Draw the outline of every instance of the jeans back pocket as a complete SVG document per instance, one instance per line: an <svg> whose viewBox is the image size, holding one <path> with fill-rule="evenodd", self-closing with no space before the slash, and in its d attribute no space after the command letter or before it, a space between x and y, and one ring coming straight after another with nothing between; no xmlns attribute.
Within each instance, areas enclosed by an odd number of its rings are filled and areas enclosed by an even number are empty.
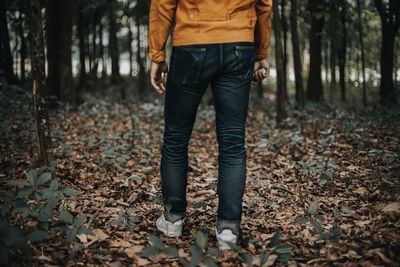
<svg viewBox="0 0 400 267"><path fill-rule="evenodd" d="M249 45L236 45L235 48L235 54L237 62L236 63L236 70L239 74L241 79L243 80L247 79L251 80L253 75L253 69L256 57L256 53L255 48L253 44Z"/></svg>
<svg viewBox="0 0 400 267"><path fill-rule="evenodd" d="M171 63L171 67L169 77L176 82L182 84L195 84L199 83L201 73L207 49L204 47L195 47L190 45L188 46L179 46L173 47Z"/></svg>

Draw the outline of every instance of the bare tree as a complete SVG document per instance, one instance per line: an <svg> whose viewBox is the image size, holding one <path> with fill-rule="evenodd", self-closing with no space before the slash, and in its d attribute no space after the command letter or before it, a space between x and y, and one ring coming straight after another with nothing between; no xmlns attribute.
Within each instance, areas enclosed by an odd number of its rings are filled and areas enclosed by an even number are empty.
<svg viewBox="0 0 400 267"><path fill-rule="evenodd" d="M278 127L281 125L282 121L286 118L285 103L285 96L284 87L285 89L284 81L285 83L284 74L284 55L282 43L282 25L280 17L278 5L273 4L273 27L275 39L275 54L277 74L277 112L276 119Z"/></svg>
<svg viewBox="0 0 400 267"><path fill-rule="evenodd" d="M312 101L323 101L323 89L321 76L322 52L321 42L323 26L324 22L324 18L321 14L321 10L323 5L319 0L308 0L308 7L310 11L311 15L311 19L310 40L310 61L309 74L307 88L307 98Z"/></svg>
<svg viewBox="0 0 400 267"><path fill-rule="evenodd" d="M394 86L393 78L394 62L394 52L395 40L400 28L400 0L389 0L389 4L384 3L383 0L373 0L380 16L382 25L381 60L380 58L381 74L380 95L382 104L392 104L397 103L396 94Z"/></svg>
<svg viewBox="0 0 400 267"><path fill-rule="evenodd" d="M7 81L12 83L16 81L16 79L13 68L13 59L11 53L10 42L7 17L6 6L7 1L3 0L0 3L0 68L4 75Z"/></svg>
<svg viewBox="0 0 400 267"><path fill-rule="evenodd" d="M367 105L367 93L366 82L365 63L365 57L364 46L363 33L362 14L361 4L360 0L357 0L357 6L358 20L359 36L361 55L362 72L363 86L363 104L365 108Z"/></svg>
<svg viewBox="0 0 400 267"><path fill-rule="evenodd" d="M36 135L38 152L38 163L48 165L52 157L51 146L52 148L51 140L51 136L48 110L46 97L45 70L44 41L40 0L29 0L28 4L30 36L31 40L31 58L32 80L32 93L36 131Z"/></svg>
<svg viewBox="0 0 400 267"><path fill-rule="evenodd" d="M296 95L295 93L296 103L298 107L303 107L305 102L304 97L304 92L302 74L302 67L300 51L300 47L298 29L297 20L297 0L291 0L290 27L291 25L291 35L293 51L293 60L294 64Z"/></svg>

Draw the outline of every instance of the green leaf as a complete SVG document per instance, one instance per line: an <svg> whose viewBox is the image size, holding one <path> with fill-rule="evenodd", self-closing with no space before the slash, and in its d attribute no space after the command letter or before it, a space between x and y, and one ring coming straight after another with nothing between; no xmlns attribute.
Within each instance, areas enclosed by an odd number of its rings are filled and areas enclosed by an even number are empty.
<svg viewBox="0 0 400 267"><path fill-rule="evenodd" d="M11 180L7 181L7 185L14 186L29 186L29 183L25 180L19 179L21 180Z"/></svg>
<svg viewBox="0 0 400 267"><path fill-rule="evenodd" d="M216 267L218 266L215 260L212 258L208 256L207 255L204 259L204 261L203 261L206 266L209 267Z"/></svg>
<svg viewBox="0 0 400 267"><path fill-rule="evenodd" d="M309 209L309 213L312 214L316 214L318 207L318 205L316 201L314 201L310 204Z"/></svg>
<svg viewBox="0 0 400 267"><path fill-rule="evenodd" d="M52 174L49 172L44 172L46 173L42 173L39 177L36 184L38 186L36 187L41 187L43 185L47 182L51 180L51 178Z"/></svg>
<svg viewBox="0 0 400 267"><path fill-rule="evenodd" d="M40 242L46 239L48 239L48 233L42 230L35 230L28 234L27 238L33 242Z"/></svg>
<svg viewBox="0 0 400 267"><path fill-rule="evenodd" d="M123 222L121 218L119 217L115 219L113 219L110 223L110 225L119 225L123 224Z"/></svg>
<svg viewBox="0 0 400 267"><path fill-rule="evenodd" d="M236 252L240 252L240 249L235 243L231 242L226 242L229 247Z"/></svg>
<svg viewBox="0 0 400 267"><path fill-rule="evenodd" d="M78 230L79 229L72 227L74 228L68 228L66 232L66 239L71 242L71 241L75 240Z"/></svg>
<svg viewBox="0 0 400 267"><path fill-rule="evenodd" d="M86 216L84 215L79 215L74 222L74 225L77 227L81 226L86 219Z"/></svg>
<svg viewBox="0 0 400 267"><path fill-rule="evenodd" d="M144 248L142 252L141 251L141 256L144 257L146 257L154 255L158 253L159 251L160 250L156 247L151 246Z"/></svg>
<svg viewBox="0 0 400 267"><path fill-rule="evenodd" d="M173 247L167 247L163 249L162 252L166 255L174 257L179 257L179 253L177 248Z"/></svg>
<svg viewBox="0 0 400 267"><path fill-rule="evenodd" d="M340 212L338 208L336 206L333 211L333 214L336 219L338 219L340 215Z"/></svg>
<svg viewBox="0 0 400 267"><path fill-rule="evenodd" d="M269 246L269 247L273 247L277 246L280 242L280 238L281 234L280 230L277 230L272 238L270 243Z"/></svg>
<svg viewBox="0 0 400 267"><path fill-rule="evenodd" d="M35 182L37 178L39 173L38 172L36 169L31 169L33 170L28 171L27 176L27 180L29 184L33 187L35 184Z"/></svg>
<svg viewBox="0 0 400 267"><path fill-rule="evenodd" d="M346 206L341 208L341 212L348 214L352 213L353 211L354 213L354 209L353 209L349 207Z"/></svg>
<svg viewBox="0 0 400 267"><path fill-rule="evenodd" d="M303 215L299 217L296 221L297 224L304 224L308 222L310 220L305 216Z"/></svg>
<svg viewBox="0 0 400 267"><path fill-rule="evenodd" d="M33 195L31 194L35 191L34 190L33 188L28 188L26 189L20 190L17 195L18 198L26 198L31 195Z"/></svg>
<svg viewBox="0 0 400 267"><path fill-rule="evenodd" d="M279 255L277 260L280 262L284 263L288 263L291 257L291 253L284 253L286 254L281 254Z"/></svg>
<svg viewBox="0 0 400 267"><path fill-rule="evenodd" d="M68 188L70 187L63 189L63 193L68 196L73 197L77 196L76 195L76 191L72 188Z"/></svg>
<svg viewBox="0 0 400 267"><path fill-rule="evenodd" d="M207 236L202 233L201 231L197 231L196 234L196 243L200 248L204 249L207 245L208 240Z"/></svg>
<svg viewBox="0 0 400 267"><path fill-rule="evenodd" d="M322 222L325 220L323 216L319 214L317 214L313 216L318 220Z"/></svg>
<svg viewBox="0 0 400 267"><path fill-rule="evenodd" d="M50 185L50 189L54 191L58 190L59 186L59 182L58 178L56 179L51 180Z"/></svg>
<svg viewBox="0 0 400 267"><path fill-rule="evenodd" d="M319 185L322 186L323 186L329 183L330 182L330 178L327 173L323 172L320 176L320 178Z"/></svg>
<svg viewBox="0 0 400 267"><path fill-rule="evenodd" d="M241 253L240 256L243 262L244 263L250 266L254 265L253 264L253 259L251 255L247 253Z"/></svg>
<svg viewBox="0 0 400 267"><path fill-rule="evenodd" d="M269 257L269 253L265 253L265 252L261 254L260 257L260 266L262 266L267 262Z"/></svg>
<svg viewBox="0 0 400 267"><path fill-rule="evenodd" d="M80 227L78 230L78 234L83 234L90 235L94 236L94 233L89 229L85 227Z"/></svg>
<svg viewBox="0 0 400 267"><path fill-rule="evenodd" d="M319 233L321 233L323 230L322 226L319 221L315 220L313 220L312 223L313 226L315 231Z"/></svg>
<svg viewBox="0 0 400 267"><path fill-rule="evenodd" d="M164 247L164 245L160 238L154 235L151 235L149 239L150 239L149 241L152 246L157 248L159 249L163 249Z"/></svg>
<svg viewBox="0 0 400 267"><path fill-rule="evenodd" d="M52 210L56 208L58 206L59 200L58 198L54 197L50 197L48 200L47 204L48 208Z"/></svg>
<svg viewBox="0 0 400 267"><path fill-rule="evenodd" d="M291 251L292 247L288 244L281 244L283 245L279 245L275 250L276 253L279 254L284 254L291 253Z"/></svg>
<svg viewBox="0 0 400 267"><path fill-rule="evenodd" d="M65 223L68 224L73 224L74 220L73 221L73 216L67 211L66 210L62 210L60 213L60 220Z"/></svg>
<svg viewBox="0 0 400 267"><path fill-rule="evenodd" d="M203 253L201 249L196 245L192 245L189 249L191 257L190 259L189 266L194 267L199 265L203 257Z"/></svg>
<svg viewBox="0 0 400 267"><path fill-rule="evenodd" d="M217 257L222 256L223 254L219 249L215 248L208 248L208 250L207 250L210 255Z"/></svg>

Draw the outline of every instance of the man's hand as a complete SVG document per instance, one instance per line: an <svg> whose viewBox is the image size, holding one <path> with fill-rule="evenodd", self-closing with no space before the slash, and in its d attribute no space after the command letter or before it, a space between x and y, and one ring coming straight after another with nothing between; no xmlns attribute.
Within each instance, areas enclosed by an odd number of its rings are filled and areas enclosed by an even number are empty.
<svg viewBox="0 0 400 267"><path fill-rule="evenodd" d="M168 72L168 65L165 61L160 63L152 62L151 64L150 77L151 83L153 87L158 93L162 94L165 92L166 88L166 86L165 88Z"/></svg>
<svg viewBox="0 0 400 267"><path fill-rule="evenodd" d="M264 79L269 77L270 73L270 69L268 61L265 59L261 59L263 60L256 61L254 65L254 73L252 83L254 85L258 82L262 81Z"/></svg>

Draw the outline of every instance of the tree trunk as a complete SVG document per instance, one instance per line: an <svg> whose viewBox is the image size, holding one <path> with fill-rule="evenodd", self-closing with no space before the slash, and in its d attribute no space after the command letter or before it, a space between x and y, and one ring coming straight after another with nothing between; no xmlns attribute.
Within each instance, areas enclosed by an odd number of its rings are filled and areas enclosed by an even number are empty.
<svg viewBox="0 0 400 267"><path fill-rule="evenodd" d="M286 117L285 105L284 86L284 54L282 44L282 35L281 22L278 5L273 5L273 27L275 39L275 55L277 74L277 110L276 121L279 128L283 121Z"/></svg>
<svg viewBox="0 0 400 267"><path fill-rule="evenodd" d="M310 59L309 74L307 88L307 98L311 101L323 101L323 89L321 75L321 66L322 62L321 47L321 40L324 21L324 17L320 15L321 3L317 0L309 0L308 4L311 15L310 43Z"/></svg>
<svg viewBox="0 0 400 267"><path fill-rule="evenodd" d="M299 37L297 25L297 0L291 0L291 13L290 18L291 32L293 52L293 58L295 78L295 82L296 92L295 96L296 100L296 105L301 108L304 107L305 102L304 97L304 92L302 74L302 67L300 49Z"/></svg>
<svg viewBox="0 0 400 267"><path fill-rule="evenodd" d="M396 94L394 86L393 78L394 60L394 51L395 39L399 31L400 25L400 2L397 0L390 0L388 8L382 0L374 0L375 4L380 16L382 25L381 60L380 58L381 76L380 92L381 102L382 105L393 105L397 103Z"/></svg>
<svg viewBox="0 0 400 267"><path fill-rule="evenodd" d="M288 95L287 82L288 74L287 69L288 60L287 45L288 25L285 12L286 4L286 0L281 0L281 18L283 37L283 51L284 59L283 57L284 63L284 67L283 72L284 70L284 96L286 101L288 101L289 100Z"/></svg>
<svg viewBox="0 0 400 267"><path fill-rule="evenodd" d="M362 77L363 83L362 81L363 87L362 93L363 97L363 103L364 107L367 107L367 93L366 82L365 63L364 43L363 37L363 33L362 14L361 4L360 0L357 0L358 23L359 25L359 37L361 53L361 65Z"/></svg>
<svg viewBox="0 0 400 267"><path fill-rule="evenodd" d="M45 75L45 65L44 48L43 31L40 1L38 0L29 0L28 4L30 36L31 38L31 52L32 86L32 92L36 131L38 154L38 162L48 166L52 156L51 147L52 147L48 108L45 92L46 92Z"/></svg>
<svg viewBox="0 0 400 267"><path fill-rule="evenodd" d="M119 50L117 36L117 31L118 31L116 22L115 11L115 7L116 3L115 0L109 0L110 5L108 9L109 21L109 53L111 57L111 66L112 72L111 77L113 81L115 81L119 80L120 76L119 67Z"/></svg>
<svg viewBox="0 0 400 267"><path fill-rule="evenodd" d="M25 82L26 76L26 71L25 64L27 56L26 45L26 41L24 33L24 20L22 16L22 14L24 14L23 6L21 3L21 7L19 11L20 12L18 22L18 33L21 41L20 50L19 49L20 55L20 68L21 74L20 79L22 84L26 83Z"/></svg>
<svg viewBox="0 0 400 267"><path fill-rule="evenodd" d="M79 45L79 60L80 64L79 79L79 88L81 88L84 84L85 83L87 74L86 69L86 54L85 33L85 28L86 26L84 14L83 12L84 0L79 0L78 10L77 27L78 43L79 41L78 47Z"/></svg>
<svg viewBox="0 0 400 267"><path fill-rule="evenodd" d="M132 76L133 74L133 51L132 47L133 37L131 21L128 19L127 25L128 29L128 33L127 44L129 55L129 76Z"/></svg>
<svg viewBox="0 0 400 267"><path fill-rule="evenodd" d="M13 68L13 60L11 52L9 35L7 17L7 12L6 1L2 0L0 3L0 74L4 76L8 83L15 83L16 79Z"/></svg>
<svg viewBox="0 0 400 267"><path fill-rule="evenodd" d="M95 13L93 17L92 26L92 57L93 65L91 69L91 74L95 79L97 78L98 64L98 58L97 39L97 26L101 18L100 13L100 9L98 8L96 8Z"/></svg>
<svg viewBox="0 0 400 267"><path fill-rule="evenodd" d="M59 0L57 1L47 1L47 35L47 56L48 66L47 89L48 90L47 95L51 94L56 95L59 100L67 102L74 105L76 102L76 92L72 82L72 63L71 58L72 36L73 1L69 0Z"/></svg>
<svg viewBox="0 0 400 267"><path fill-rule="evenodd" d="M341 101L344 102L346 101L346 67L347 45L347 37L346 16L346 1L343 0L343 4L342 2L340 17L342 29L341 43L340 48L338 52L339 66L340 91L341 93Z"/></svg>
<svg viewBox="0 0 400 267"><path fill-rule="evenodd" d="M335 43L336 41L336 37L334 33L332 32L329 34L331 35L330 40L330 57L329 55L330 61L330 72L331 76L330 80L329 97L329 101L332 102L333 100L333 93L335 90L337 86L336 69L336 59L337 51Z"/></svg>
<svg viewBox="0 0 400 267"><path fill-rule="evenodd" d="M136 60L139 67L137 79L140 97L143 97L146 87L146 82L145 78L146 78L144 62L141 56L141 37L140 24L140 20L142 12L142 8L141 1L137 0L137 12L135 17L137 30L137 45Z"/></svg>
<svg viewBox="0 0 400 267"><path fill-rule="evenodd" d="M102 78L104 79L107 75L107 66L105 57L104 52L103 32L103 24L101 20L100 19L99 28L99 57L101 58L102 64Z"/></svg>

